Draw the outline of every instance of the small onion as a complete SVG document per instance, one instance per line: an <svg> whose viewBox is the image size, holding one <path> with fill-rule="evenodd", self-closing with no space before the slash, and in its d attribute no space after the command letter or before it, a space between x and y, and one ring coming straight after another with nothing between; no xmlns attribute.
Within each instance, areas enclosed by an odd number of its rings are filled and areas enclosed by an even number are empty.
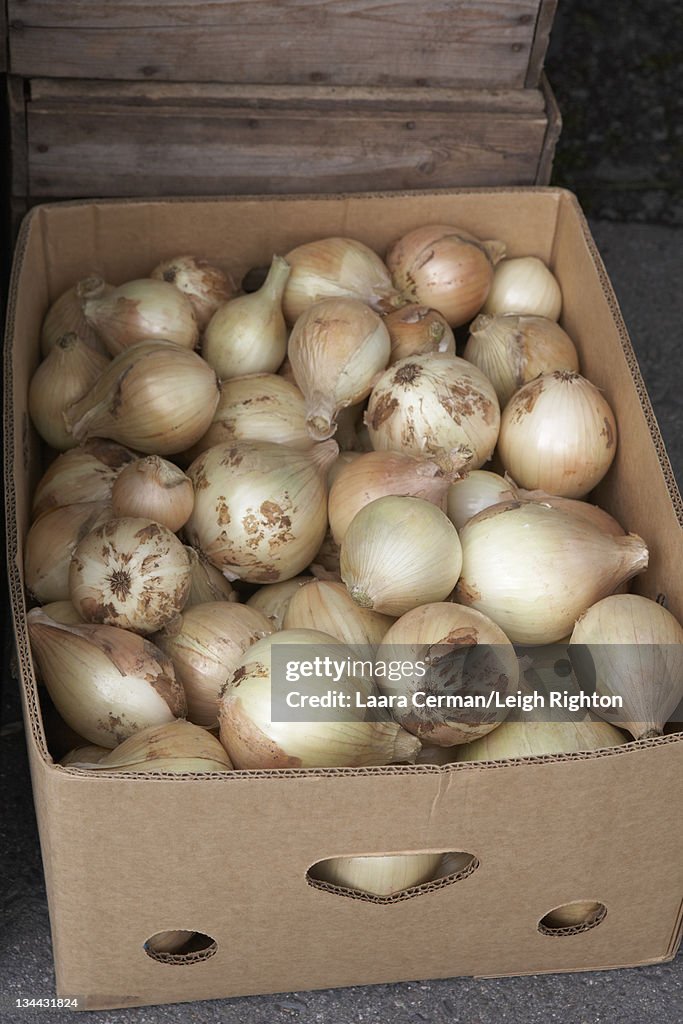
<svg viewBox="0 0 683 1024"><path fill-rule="evenodd" d="M86 535L74 550L69 571L69 593L74 606L86 621L101 623L147 634L159 629L177 615L184 606L190 589L191 567L184 547L175 535L165 527L147 518L113 518Z"/></svg>
<svg viewBox="0 0 683 1024"><path fill-rule="evenodd" d="M309 564L321 545L327 526L326 499L326 474L339 449L332 440L306 451L297 451L281 445L259 442L214 446L198 457L187 470L195 489L194 509L185 529L186 538L231 580L240 579L258 583L273 582L295 576Z"/></svg>
<svg viewBox="0 0 683 1024"><path fill-rule="evenodd" d="M184 525L192 512L194 497L192 482L176 465L154 454L132 462L121 471L114 482L111 497L112 510L115 517L140 517L153 520L175 533Z"/></svg>
<svg viewBox="0 0 683 1024"><path fill-rule="evenodd" d="M555 321L546 317L509 315L493 316L482 314L470 325L470 336L463 354L464 358L476 365L492 381L502 408L519 388L541 374L558 370L579 371L579 363L577 351L571 339Z"/></svg>
<svg viewBox="0 0 683 1024"><path fill-rule="evenodd" d="M109 359L92 348L74 332L62 336L55 344L33 375L29 386L28 405L32 422L43 440L56 450L63 451L74 447L77 443L64 424L64 411L89 391L109 363Z"/></svg>
<svg viewBox="0 0 683 1024"><path fill-rule="evenodd" d="M353 599L360 605L388 615L399 616L420 605L444 600L451 592L460 574L462 560L458 534L447 516L433 504L420 498L389 496L372 501L358 512L347 529L341 548L341 576Z"/></svg>
<svg viewBox="0 0 683 1024"><path fill-rule="evenodd" d="M514 647L501 628L485 615L475 610L446 602L425 603L403 615L388 630L377 653L375 680L382 693L393 699L392 716L406 729L428 743L445 747L468 743L496 729L507 714L507 709L456 708L448 706L449 695L488 698L497 693L502 699L519 685L519 663ZM397 680L392 678L385 666L399 664L415 666L421 662L429 667L424 677L414 671L405 673ZM401 697L407 706L397 703Z"/></svg>
<svg viewBox="0 0 683 1024"><path fill-rule="evenodd" d="M357 404L369 395L376 377L388 364L390 353L389 334L381 318L358 299L326 299L310 306L297 320L290 336L288 352L293 371L306 403L306 421L309 432L315 440L323 440L335 434L337 415L342 408Z"/></svg>
<svg viewBox="0 0 683 1024"><path fill-rule="evenodd" d="M32 650L51 698L64 721L81 736L92 743L112 748L147 726L166 723L186 713L185 693L175 677L171 661L147 639L118 627L92 624L68 625L55 622L40 609L34 608L28 613L27 622Z"/></svg>
<svg viewBox="0 0 683 1024"><path fill-rule="evenodd" d="M159 263L150 274L150 278L164 281L173 285L190 300L200 332L204 330L218 307L233 297L237 290L234 282L229 275L206 260L190 255L181 255Z"/></svg>
<svg viewBox="0 0 683 1024"><path fill-rule="evenodd" d="M174 343L142 342L123 351L110 363L90 392L66 411L67 426L78 442L93 437L105 437L129 446L144 453L167 455L185 451L204 435L211 423L219 397L219 386L215 373L199 355Z"/></svg>
<svg viewBox="0 0 683 1024"><path fill-rule="evenodd" d="M536 257L529 256L503 260L496 267L488 296L481 311L487 314L516 314L546 317L557 322L559 318L562 306L562 295L559 283L543 261Z"/></svg>
<svg viewBox="0 0 683 1024"><path fill-rule="evenodd" d="M282 312L282 298L290 271L289 263L275 255L265 282L258 291L231 299L216 310L205 330L202 345L202 356L214 369L221 380L254 373L275 372L284 360L287 349L287 329Z"/></svg>
<svg viewBox="0 0 683 1024"><path fill-rule="evenodd" d="M492 384L484 374L470 363L457 357L436 354L410 357L400 361L386 371L374 386L365 417L373 447L377 450L407 451L416 454L444 454L461 445L470 448L473 454L470 468L477 469L491 457L497 440L500 422L499 404Z"/></svg>
<svg viewBox="0 0 683 1024"><path fill-rule="evenodd" d="M291 597L283 621L282 629L313 629L334 636L343 643L360 648L359 656L363 658L368 652L362 648L375 648L394 621L392 617L363 608L353 601L344 585L334 581L316 580L296 589Z"/></svg>
<svg viewBox="0 0 683 1024"><path fill-rule="evenodd" d="M218 722L218 703L221 689L232 676L246 650L258 640L272 632L272 625L261 612L245 605L221 601L196 605L186 610L154 636L154 643L172 659L176 676L183 685L187 700L189 721L207 728L214 728Z"/></svg>
<svg viewBox="0 0 683 1024"><path fill-rule="evenodd" d="M552 494L570 498L582 498L598 484L612 464L617 446L617 426L611 407L596 387L576 372L557 371L537 377L514 394L503 412L497 449L505 468L519 485L525 488L544 490Z"/></svg>
<svg viewBox="0 0 683 1024"><path fill-rule="evenodd" d="M248 649L221 698L220 717L220 738L234 765L240 769L343 767L378 765L399 761L414 761L420 745L418 740L392 721L365 721L366 709L358 706L359 701L364 703L374 691L371 680L347 670L335 682L335 689L348 695L349 707L325 709L325 714L312 721L299 720L272 721L278 698L284 703L285 693L278 680L272 678L272 648L281 645L299 651L309 648L316 657L328 657L343 661L350 650L342 646L336 638L316 630L302 629L281 631L259 641ZM297 690L306 695L320 694L320 680L303 678L296 683Z"/></svg>
<svg viewBox="0 0 683 1024"><path fill-rule="evenodd" d="M461 576L455 589L456 600L482 611L497 623L513 642L533 644L553 643L569 634L578 617L597 601L611 593L621 583L647 568L649 550L637 535L611 536L595 525L567 510L529 501L508 501L492 506L470 519L460 531L463 563Z"/></svg>
<svg viewBox="0 0 683 1024"><path fill-rule="evenodd" d="M489 292L495 264L505 255L505 245L498 241L482 241L460 228L447 225L426 225L410 232L394 243L387 255L387 263L395 286L409 300L433 308L442 314L452 328L462 325L479 312Z"/></svg>
<svg viewBox="0 0 683 1024"><path fill-rule="evenodd" d="M115 356L125 349L144 341L171 342L188 349L194 348L199 338L198 326L190 301L182 292L167 282L149 278L130 281L103 295L83 293L83 310L85 318L103 340L110 354Z"/></svg>
<svg viewBox="0 0 683 1024"><path fill-rule="evenodd" d="M468 473L461 479L450 484L447 494L447 514L457 529L460 530L470 518L484 509L496 504L509 497L512 486L510 482L498 474L483 470L475 470Z"/></svg>
<svg viewBox="0 0 683 1024"><path fill-rule="evenodd" d="M389 333L391 344L390 365L408 356L437 352L455 355L455 339L452 331L445 318L437 311L426 306L412 303L391 312L384 317L384 323Z"/></svg>
<svg viewBox="0 0 683 1024"><path fill-rule="evenodd" d="M285 257L292 269L283 300L283 312L288 323L293 324L310 305L324 298L353 298L365 303L378 312L384 312L403 304L392 283L388 270L378 255L361 242L349 238L332 237L326 239L305 243L290 251Z"/></svg>

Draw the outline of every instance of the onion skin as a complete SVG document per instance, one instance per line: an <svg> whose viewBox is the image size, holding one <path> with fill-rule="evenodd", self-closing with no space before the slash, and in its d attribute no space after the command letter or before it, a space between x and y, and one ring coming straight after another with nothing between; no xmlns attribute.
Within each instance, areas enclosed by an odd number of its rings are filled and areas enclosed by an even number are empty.
<svg viewBox="0 0 683 1024"><path fill-rule="evenodd" d="M393 311L383 318L391 339L391 350L390 365L408 356L437 352L456 355L455 339L453 332L444 317L437 311L428 307L412 303Z"/></svg>
<svg viewBox="0 0 683 1024"><path fill-rule="evenodd" d="M67 430L63 421L64 412L73 403L81 398L94 384L109 363L109 359L92 348L75 333L62 335L32 376L29 388L28 403L31 420L43 440L54 449L63 452L75 446L77 442Z"/></svg>
<svg viewBox="0 0 683 1024"><path fill-rule="evenodd" d="M503 722L497 729L483 737L459 748L456 760L461 761L496 761L515 758L601 749L624 744L628 739L618 730L605 722L591 721L542 721L542 716L535 720L528 712L522 720Z"/></svg>
<svg viewBox="0 0 683 1024"><path fill-rule="evenodd" d="M77 546L90 531L110 519L112 514L111 506L104 502L82 502L77 504L62 506L49 510L32 524L27 537L24 558L25 585L34 598L41 603L70 600L69 574L72 555Z"/></svg>
<svg viewBox="0 0 683 1024"><path fill-rule="evenodd" d="M648 550L643 540L635 535L621 537L608 535L600 528L563 508L555 508L531 501L508 501L489 507L468 521L459 533L463 556L462 571L453 595L456 601L478 609L495 621L513 642L532 644L554 643L567 635L580 615L623 582L647 568Z"/></svg>
<svg viewBox="0 0 683 1024"><path fill-rule="evenodd" d="M229 579L240 579L257 583L273 583L296 576L308 566L322 544L327 526L326 479L327 469L338 453L336 443L328 441L305 453L279 445L260 442L215 446L198 457L187 470L195 490L194 510L185 528L186 539Z"/></svg>
<svg viewBox="0 0 683 1024"><path fill-rule="evenodd" d="M230 276L206 260L190 255L180 255L159 264L151 271L150 278L164 281L173 285L186 296L192 306L199 329L203 332L216 309L235 295L237 290Z"/></svg>
<svg viewBox="0 0 683 1024"><path fill-rule="evenodd" d="M498 442L498 452L505 468L517 484L527 489L540 489L554 495L575 499L585 497L603 478L613 462L617 447L617 426L611 407L598 389L579 374L566 371L556 371L537 377L514 394L503 411Z"/></svg>
<svg viewBox="0 0 683 1024"><path fill-rule="evenodd" d="M536 257L529 256L503 260L496 267L488 296L482 309L482 313L495 315L514 314L536 316L543 316L555 321L559 319L562 307L562 294L559 284L544 262Z"/></svg>
<svg viewBox="0 0 683 1024"><path fill-rule="evenodd" d="M425 225L410 232L394 243L387 254L387 263L395 286L408 300L433 308L443 315L452 328L465 323L478 313L487 297L493 278L493 267L505 254L505 245L497 241L482 241L461 228L447 225Z"/></svg>
<svg viewBox="0 0 683 1024"><path fill-rule="evenodd" d="M32 516L34 520L50 509L78 503L100 501L109 503L114 480L122 469L138 457L133 452L119 444L100 438L94 438L58 456L40 480L33 497Z"/></svg>
<svg viewBox="0 0 683 1024"><path fill-rule="evenodd" d="M144 341L152 340L173 343L188 349L193 349L199 340L199 329L190 301L182 292L167 282L149 278L130 281L104 295L90 296L86 294L83 299L83 309L86 320L103 340L111 355L115 356L125 349Z"/></svg>
<svg viewBox="0 0 683 1024"><path fill-rule="evenodd" d="M406 358L391 366L377 381L371 394L365 419L374 449L401 451L425 455L442 455L459 446L471 448L473 458L468 468L477 469L491 457L498 437L500 422L499 404L493 386L486 376L473 365L457 357L436 354Z"/></svg>
<svg viewBox="0 0 683 1024"><path fill-rule="evenodd" d="M279 583L269 584L262 586L248 599L247 604L263 613L273 625L273 632L282 630L285 615L291 598L298 588L314 580L313 575L300 575Z"/></svg>
<svg viewBox="0 0 683 1024"><path fill-rule="evenodd" d="M100 277L93 276L83 279L60 295L50 307L45 317L41 330L41 353L44 358L64 334L74 331L87 344L96 351L108 355L107 350L97 333L86 320L82 308L82 296L87 293L91 297L106 295L114 290L113 286L106 284Z"/></svg>

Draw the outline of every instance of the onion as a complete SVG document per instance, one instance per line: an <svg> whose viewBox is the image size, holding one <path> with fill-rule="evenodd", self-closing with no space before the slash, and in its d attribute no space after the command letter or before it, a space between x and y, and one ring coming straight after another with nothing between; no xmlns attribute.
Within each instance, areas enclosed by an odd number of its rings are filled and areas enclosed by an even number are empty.
<svg viewBox="0 0 683 1024"><path fill-rule="evenodd" d="M171 342L188 349L194 348L199 338L198 325L190 302L182 292L167 282L149 278L130 281L104 294L88 294L87 290L82 293L84 317L102 339L111 355L116 356L123 350L144 341Z"/></svg>
<svg viewBox="0 0 683 1024"><path fill-rule="evenodd" d="M556 371L538 377L523 387L511 398L502 415L498 448L502 462L515 481L524 488L544 490L552 494L570 498L581 498L594 488L605 475L614 458L617 444L617 428L613 412L599 390L579 374L566 371Z"/></svg>
<svg viewBox="0 0 683 1024"><path fill-rule="evenodd" d="M31 516L36 519L44 512L57 507L85 502L109 502L114 482L123 467L136 459L136 455L121 445L99 438L94 438L58 456L41 478L34 493Z"/></svg>
<svg viewBox="0 0 683 1024"><path fill-rule="evenodd" d="M410 357L400 361L386 371L377 382L372 392L365 417L373 447L377 450L407 451L416 454L445 454L460 445L470 448L473 455L470 468L477 469L491 457L497 440L500 422L500 410L493 386L483 373L471 364L457 357L439 354Z"/></svg>
<svg viewBox="0 0 683 1024"><path fill-rule="evenodd" d="M488 294L493 277L493 267L505 254L505 245L498 241L482 241L460 228L447 225L426 225L410 232L394 243L387 255L387 262L394 284L407 299L432 308L440 312L452 327L464 324L480 310Z"/></svg>
<svg viewBox="0 0 683 1024"><path fill-rule="evenodd" d="M171 284L187 297L190 302L200 331L204 330L218 307L233 297L237 290L234 282L229 275L206 260L190 255L181 255L160 263L151 271L150 278L164 281Z"/></svg>
<svg viewBox="0 0 683 1024"><path fill-rule="evenodd" d="M172 532L177 532L190 516L194 501L193 486L188 477L174 464L155 455L151 455L132 462L119 473L112 487L111 501L114 517L141 517L153 520L168 528Z"/></svg>
<svg viewBox="0 0 683 1024"><path fill-rule="evenodd" d="M507 480L495 473L483 470L475 470L468 473L461 479L450 484L447 494L447 514L457 529L460 530L470 518L479 512L509 497L513 485Z"/></svg>
<svg viewBox="0 0 683 1024"><path fill-rule="evenodd" d="M389 333L391 344L390 365L408 356L438 352L455 355L455 340L453 332L444 317L437 311L428 307L412 303L393 311L384 317L384 323Z"/></svg>
<svg viewBox="0 0 683 1024"><path fill-rule="evenodd" d="M33 424L44 441L57 450L64 451L75 446L77 442L67 430L63 419L65 410L74 402L81 398L94 384L109 362L108 358L93 349L74 333L63 335L56 343L31 378L28 399L29 411Z"/></svg>
<svg viewBox="0 0 683 1024"><path fill-rule="evenodd" d="M527 256L513 259L507 259L499 263L495 270L490 290L482 311L487 314L515 314L541 316L557 321L560 315L562 304L562 296L560 286L552 273L538 257Z"/></svg>

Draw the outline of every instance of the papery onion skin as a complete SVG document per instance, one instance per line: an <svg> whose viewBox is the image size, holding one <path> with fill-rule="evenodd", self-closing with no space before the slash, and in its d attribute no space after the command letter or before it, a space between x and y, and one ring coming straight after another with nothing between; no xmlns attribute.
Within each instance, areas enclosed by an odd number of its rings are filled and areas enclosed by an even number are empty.
<svg viewBox="0 0 683 1024"><path fill-rule="evenodd" d="M145 773L162 771L173 773L230 771L233 767L227 753L218 740L206 730L183 719L178 719L173 722L150 726L136 733L107 753L92 767L95 772L114 772Z"/></svg>
<svg viewBox="0 0 683 1024"><path fill-rule="evenodd" d="M365 418L374 450L404 451L416 454L444 454L460 445L470 448L473 454L469 469L477 469L491 457L498 437L500 422L499 404L492 384L484 374L471 364L458 357L434 354L425 356L415 356L399 361L382 375L373 388Z"/></svg>
<svg viewBox="0 0 683 1024"><path fill-rule="evenodd" d="M335 581L325 580L316 580L295 590L289 602L282 625L282 629L314 629L335 637L343 643L359 647L361 656L368 652L361 649L377 646L394 621L392 617L363 608L354 602L344 585Z"/></svg>
<svg viewBox="0 0 683 1024"><path fill-rule="evenodd" d="M362 301L378 312L384 312L404 304L392 284L389 272L379 256L363 243L356 240L340 237L331 238L305 243L288 252L285 257L292 269L283 300L283 311L288 324L293 325L301 314L312 304L324 298L353 298Z"/></svg>
<svg viewBox="0 0 683 1024"><path fill-rule="evenodd" d="M118 627L92 624L66 625L54 622L40 609L32 609L26 618L33 652L52 700L65 722L81 736L92 743L112 748L143 728L184 716L186 709L184 692L175 677L171 661L149 640Z"/></svg>
<svg viewBox="0 0 683 1024"><path fill-rule="evenodd" d="M282 629L285 616L289 602L298 588L313 581L315 577L306 574L297 576L279 583L267 584L259 588L246 602L249 606L262 612L270 621L273 625L273 631L278 631Z"/></svg>
<svg viewBox="0 0 683 1024"><path fill-rule="evenodd" d="M360 509L377 498L388 495L411 496L425 499L443 509L449 486L470 463L472 454L468 448L435 458L414 455L404 452L367 452L340 469L330 490L328 505L330 525L335 542L340 545L350 523Z"/></svg>
<svg viewBox="0 0 683 1024"><path fill-rule="evenodd" d="M509 401L502 414L498 444L498 451L504 466L516 483L527 489L540 489L552 494L569 498L581 498L588 494L603 478L613 462L617 447L617 427L614 414L608 402L594 385L579 374L567 371L555 371L538 377L520 389Z"/></svg>
<svg viewBox="0 0 683 1024"><path fill-rule="evenodd" d="M183 456L190 461L209 448L219 444L232 444L255 441L270 442L274 440L289 447L304 450L312 448L315 442L308 432L305 420L306 415L303 395L296 385L276 374L258 373L233 378L222 382L220 397L210 426L202 438Z"/></svg>
<svg viewBox="0 0 683 1024"><path fill-rule="evenodd" d="M198 457L187 470L195 489L194 510L185 528L186 539L229 578L258 583L272 583L298 575L311 561L323 541L327 525L326 498L326 472L339 450L333 441L327 441L308 452L297 451L281 445L258 442L215 446Z"/></svg>
<svg viewBox="0 0 683 1024"><path fill-rule="evenodd" d="M316 440L325 440L335 433L337 416L341 409L361 402L369 395L377 375L387 366L391 349L388 331L379 316L357 299L324 299L310 306L297 320L290 335L288 353L296 381L304 396L306 407L306 422L310 435Z"/></svg>
<svg viewBox="0 0 683 1024"><path fill-rule="evenodd" d="M187 450L207 432L219 399L219 384L214 371L197 354L176 344L153 342L140 343L124 350L111 362L89 394L69 408L65 414L67 425L78 442L94 437L106 437L146 454L169 455Z"/></svg>
<svg viewBox="0 0 683 1024"><path fill-rule="evenodd" d="M173 619L184 607L191 586L191 569L189 559L182 543L170 530L158 523L144 518L125 517L112 519L91 531L74 550L69 571L69 593L73 604L86 621L114 626L150 635Z"/></svg>
<svg viewBox="0 0 683 1024"><path fill-rule="evenodd" d="M539 316L521 316L509 314L494 316L480 314L470 326L470 336L463 354L464 358L478 367L493 383L502 409L517 390L540 374L556 370L579 371L578 355L572 340L554 320Z"/></svg>
<svg viewBox="0 0 683 1024"><path fill-rule="evenodd" d="M495 269L489 293L481 311L486 314L512 314L542 316L558 321L562 307L562 295L559 283L543 261L536 257L529 256L502 260Z"/></svg>
<svg viewBox="0 0 683 1024"><path fill-rule="evenodd" d="M271 650L274 645L293 645L300 650L302 645L311 645L316 657L333 656L343 658L349 650L335 638L319 631L304 629L282 631L257 642L248 650L223 693L219 718L221 740L235 766L244 769L350 767L384 764L400 761L414 761L420 742L392 721L364 721L365 709L355 707L354 695L359 692L365 699L373 690L371 681L366 678L346 675L335 683L335 688L350 695L350 706L342 710L328 708L324 718L309 723L299 719L282 722L272 721L271 684ZM304 693L319 693L319 682L303 678L295 686Z"/></svg>
<svg viewBox="0 0 683 1024"><path fill-rule="evenodd" d="M188 706L187 717L189 721L206 728L214 728L218 723L218 706L221 690L231 677L249 646L272 632L272 623L255 608L230 602L211 602L193 606L154 636L154 643L172 659L177 677L184 687Z"/></svg>
<svg viewBox="0 0 683 1024"><path fill-rule="evenodd" d="M412 303L391 312L384 317L384 323L390 335L391 345L390 365L408 356L437 352L456 355L455 340L453 332L445 318L438 311L422 305Z"/></svg>
<svg viewBox="0 0 683 1024"><path fill-rule="evenodd" d="M505 255L505 245L498 241L482 241L463 229L449 225L425 225L405 234L387 252L387 263L395 286L408 300L428 306L439 311L453 328L464 324L479 312L488 294L493 278L493 267Z"/></svg>
<svg viewBox="0 0 683 1024"><path fill-rule="evenodd" d="M507 501L487 508L466 523L459 535L463 556L462 572L453 595L455 600L480 610L498 624L513 642L533 644L554 643L567 635L580 615L626 580L648 568L648 550L643 540L635 535L621 537L605 534L603 530L566 510L526 501Z"/></svg>
<svg viewBox="0 0 683 1024"><path fill-rule="evenodd" d="M36 519L45 512L53 508L78 503L100 501L109 503L114 480L123 467L136 459L136 454L123 446L102 438L93 438L58 456L40 479L34 494L32 508L32 518Z"/></svg>
<svg viewBox="0 0 683 1024"><path fill-rule="evenodd" d="M470 518L486 508L498 503L508 497L512 486L510 482L506 480L498 474L485 470L475 470L466 474L462 478L450 484L447 494L447 514L457 529L460 530Z"/></svg>
<svg viewBox="0 0 683 1024"><path fill-rule="evenodd" d="M238 290L230 275L208 261L191 255L181 255L159 263L150 274L150 278L164 281L173 285L183 293L191 303L199 329L203 332L216 309L235 295Z"/></svg>
<svg viewBox="0 0 683 1024"><path fill-rule="evenodd" d="M176 465L155 455L151 455L135 461L123 469L114 481L111 498L112 509L115 517L143 517L159 523L174 533L184 525L192 512L194 497L192 482Z"/></svg>
<svg viewBox="0 0 683 1024"><path fill-rule="evenodd" d="M420 693L431 696L456 694L464 696L478 694L487 699L497 693L503 701L509 691L514 691L519 681L519 662L512 644L501 628L481 612L447 602L435 602L422 605L401 616L387 632L377 653L375 680L382 694L407 698L409 707L392 706L392 715L402 726L428 744L450 748L456 745L466 744L495 730L508 714L507 708L479 708L422 707L414 698ZM428 665L427 676L402 674L401 680L392 681L388 674L378 670L381 664L409 663L416 665L421 661ZM467 660L480 658L475 668L467 668Z"/></svg>
<svg viewBox="0 0 683 1024"><path fill-rule="evenodd" d="M520 720L503 722L497 729L485 736L459 748L457 755L457 761L497 761L506 759L601 749L621 745L627 742L627 738L617 729L604 722L592 721L544 721L537 711L535 719L527 714Z"/></svg>
<svg viewBox="0 0 683 1024"><path fill-rule="evenodd" d="M91 530L110 519L112 514L111 507L107 502L83 502L73 505L61 506L47 511L32 524L27 536L24 555L24 579L28 591L42 604L70 599L69 576L71 557L76 547Z"/></svg>
<svg viewBox="0 0 683 1024"><path fill-rule="evenodd" d="M683 700L683 627L671 613L655 601L636 594L620 594L608 596L592 605L577 621L570 639L569 656L579 681L602 696L622 698L623 706L612 711L602 708L595 708L600 716L626 730L636 739L661 735L665 725Z"/></svg>
<svg viewBox="0 0 683 1024"><path fill-rule="evenodd" d="M44 319L41 330L41 354L45 358L58 340L66 333L75 332L92 348L99 352L108 354L104 344L85 318L82 307L82 296L86 294L101 297L114 290L113 286L107 284L100 278L94 275L83 279L60 295L50 307Z"/></svg>
<svg viewBox="0 0 683 1024"><path fill-rule="evenodd" d="M347 529L341 548L340 566L342 578L354 600L360 605L388 615L399 616L422 604L443 601L451 591L460 574L462 559L458 534L447 516L434 505L420 498L397 496L387 496L372 501L358 512Z"/></svg>
<svg viewBox="0 0 683 1024"><path fill-rule="evenodd" d="M163 281L148 278L129 281L103 296L90 297L86 294L83 300L83 309L86 320L103 340L111 355L115 356L125 349L144 341L153 340L172 343L191 350L197 345L199 337L198 325L189 299L173 285Z"/></svg>
<svg viewBox="0 0 683 1024"><path fill-rule="evenodd" d="M57 341L31 378L28 397L28 407L32 422L42 439L53 448L63 452L75 446L77 442L66 428L63 420L64 412L71 404L78 400L90 389L109 363L108 357L97 352L75 333L64 335Z"/></svg>
<svg viewBox="0 0 683 1024"><path fill-rule="evenodd" d="M190 591L184 609L202 603L220 601L239 602L239 597L230 583L215 566L211 565L205 557L193 548L186 545L185 549L189 559L191 568L191 580Z"/></svg>

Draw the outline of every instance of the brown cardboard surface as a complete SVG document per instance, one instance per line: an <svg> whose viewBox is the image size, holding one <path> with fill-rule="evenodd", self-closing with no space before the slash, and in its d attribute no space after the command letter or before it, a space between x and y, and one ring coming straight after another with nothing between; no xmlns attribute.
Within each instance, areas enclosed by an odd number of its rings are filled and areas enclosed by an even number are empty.
<svg viewBox="0 0 683 1024"><path fill-rule="evenodd" d="M669 959L677 949L681 905L680 822L669 819L671 796L680 777L683 743L679 735L634 743L605 752L530 759L502 764L232 773L222 777L132 778L56 768L46 750L26 633L21 564L32 482L38 472L37 451L26 417L26 389L37 358L38 326L49 301L77 279L96 269L114 283L145 274L161 258L190 250L220 262L236 276L311 237L346 233L382 251L405 230L429 222L455 223L485 238L504 238L512 255L536 254L551 262L565 294L564 324L577 342L585 371L615 406L621 441L616 461L600 490L601 502L650 544L651 566L637 588L650 596L666 592L672 612L682 613L681 503L611 290L574 198L560 190L529 189L347 197L74 203L37 208L23 226L13 275L5 366L8 558L32 774L48 890L59 994L80 997L88 1009L462 974L497 975L614 967ZM461 880L390 904L353 900L307 884L306 872L314 862L335 855L459 849L476 855L480 866ZM216 955L186 963L161 963L145 955L142 943L157 931L179 928L205 932L217 941ZM576 934L546 935L537 930L540 919L555 906L580 898L604 902L608 913L596 927Z"/></svg>

